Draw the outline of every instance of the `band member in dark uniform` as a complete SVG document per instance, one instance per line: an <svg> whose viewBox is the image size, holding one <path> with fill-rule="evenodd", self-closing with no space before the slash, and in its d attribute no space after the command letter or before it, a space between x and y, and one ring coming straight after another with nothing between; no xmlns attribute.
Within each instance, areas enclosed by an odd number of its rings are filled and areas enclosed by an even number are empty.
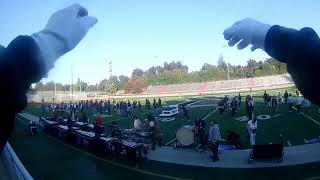
<svg viewBox="0 0 320 180"><path fill-rule="evenodd" d="M201 144L200 148L204 148L205 146L205 133L206 123L203 119L199 119L198 133L200 142L200 146Z"/></svg>
<svg viewBox="0 0 320 180"><path fill-rule="evenodd" d="M240 148L240 135L236 133L233 131L226 130L228 131L226 131L227 135L227 141L229 141L231 145L235 146L237 149Z"/></svg>
<svg viewBox="0 0 320 180"><path fill-rule="evenodd" d="M118 125L116 121L113 121L111 125L110 124L111 132L111 137L115 137L121 139L122 137L121 129Z"/></svg>
<svg viewBox="0 0 320 180"><path fill-rule="evenodd" d="M284 94L284 100L286 104L288 99L288 94L287 89Z"/></svg>
<svg viewBox="0 0 320 180"><path fill-rule="evenodd" d="M87 113L83 113L82 120L83 123L89 123L89 119L86 114Z"/></svg>
<svg viewBox="0 0 320 180"><path fill-rule="evenodd" d="M237 109L237 102L235 98L233 98L231 102L232 113L232 117L236 117L235 116Z"/></svg>
<svg viewBox="0 0 320 180"><path fill-rule="evenodd" d="M161 107L161 102L162 104L160 97L158 100L158 107Z"/></svg>
<svg viewBox="0 0 320 180"><path fill-rule="evenodd" d="M225 106L224 103L224 99L221 99L218 104L219 110L219 115L223 115L225 108L224 110Z"/></svg>
<svg viewBox="0 0 320 180"><path fill-rule="evenodd" d="M72 115L68 115L67 120L67 124L69 130L70 128L71 130L73 123L71 116Z"/></svg>
<svg viewBox="0 0 320 180"><path fill-rule="evenodd" d="M240 108L242 99L242 97L240 93L238 95L238 108Z"/></svg>
<svg viewBox="0 0 320 180"><path fill-rule="evenodd" d="M152 145L151 148L153 150L155 150L156 140L155 130L156 130L154 117L153 116L149 114L147 118L148 120L148 128L149 136L151 140Z"/></svg>
<svg viewBox="0 0 320 180"><path fill-rule="evenodd" d="M199 119L200 118L196 119L193 127L193 130L192 130L194 134L194 138L195 140L196 146L198 146L200 142L198 141L200 141L199 136Z"/></svg>
<svg viewBox="0 0 320 180"><path fill-rule="evenodd" d="M183 113L183 118L189 119L188 111L187 110L185 106L182 106L182 108L184 115Z"/></svg>
<svg viewBox="0 0 320 180"><path fill-rule="evenodd" d="M246 109L249 120L253 119L252 118L252 115L254 111L254 103L252 98L249 94L246 99Z"/></svg>
<svg viewBox="0 0 320 180"><path fill-rule="evenodd" d="M278 102L275 96L273 96L271 102L272 110L274 114L277 110L278 106Z"/></svg>

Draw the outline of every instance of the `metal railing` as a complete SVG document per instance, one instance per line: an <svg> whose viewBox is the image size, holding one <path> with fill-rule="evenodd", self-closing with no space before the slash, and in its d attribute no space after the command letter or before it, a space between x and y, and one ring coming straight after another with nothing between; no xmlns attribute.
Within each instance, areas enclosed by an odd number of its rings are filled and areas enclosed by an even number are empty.
<svg viewBox="0 0 320 180"><path fill-rule="evenodd" d="M2 163L4 168L5 168L3 173L6 173L9 178L9 179L20 180L33 180L33 178L25 168L17 156L9 143L7 143L4 148L1 155L1 159L0 163Z"/></svg>

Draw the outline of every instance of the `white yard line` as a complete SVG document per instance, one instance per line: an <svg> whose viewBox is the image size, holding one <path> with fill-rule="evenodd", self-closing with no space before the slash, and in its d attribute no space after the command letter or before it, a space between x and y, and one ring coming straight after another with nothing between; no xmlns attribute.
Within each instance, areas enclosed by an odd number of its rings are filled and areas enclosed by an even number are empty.
<svg viewBox="0 0 320 180"><path fill-rule="evenodd" d="M315 123L319 125L320 127L320 123L318 122L314 119L302 112L303 115L314 122Z"/></svg>
<svg viewBox="0 0 320 180"><path fill-rule="evenodd" d="M218 108L217 108L214 110L213 111L203 118L203 120L205 120L212 114L218 110Z"/></svg>
<svg viewBox="0 0 320 180"><path fill-rule="evenodd" d="M287 141L288 146L292 146L292 145L290 141Z"/></svg>
<svg viewBox="0 0 320 180"><path fill-rule="evenodd" d="M164 145L168 146L169 145L177 139L175 138L171 140Z"/></svg>
<svg viewBox="0 0 320 180"><path fill-rule="evenodd" d="M307 118L320 126L320 123L311 117L302 112L300 112L303 116ZM293 109L297 110L294 106Z"/></svg>
<svg viewBox="0 0 320 180"><path fill-rule="evenodd" d="M201 100L197 100L199 101L196 101L187 105L186 106L186 107L191 106L191 105L196 103L201 102Z"/></svg>

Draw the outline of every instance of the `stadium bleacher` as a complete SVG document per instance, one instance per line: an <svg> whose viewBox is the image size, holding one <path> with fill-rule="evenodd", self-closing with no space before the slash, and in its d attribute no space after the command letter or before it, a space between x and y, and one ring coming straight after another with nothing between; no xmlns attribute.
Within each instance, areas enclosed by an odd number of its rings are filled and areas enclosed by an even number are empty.
<svg viewBox="0 0 320 180"><path fill-rule="evenodd" d="M270 87L278 86L283 85L288 85L293 84L293 82L289 74L288 74L283 75L271 76L251 78L246 79L230 80L223 81L207 82L205 84L205 89L204 87L204 83L195 83L175 85L159 86L149 86L144 94L172 94L176 93L195 92L209 92L229 90L236 90L249 88Z"/></svg>
<svg viewBox="0 0 320 180"><path fill-rule="evenodd" d="M286 75L281 75L261 77L231 80L207 82L183 84L169 85L149 86L143 94L138 94L148 96L157 95L155 96L161 95L194 94L202 94L220 92L226 92L247 91L251 89L254 90L261 90L274 88L283 87L293 86L294 84L289 74L284 74ZM65 101L64 102L76 100L84 100L92 98L95 99L98 98L102 99L109 98L107 95L98 95L97 97L95 92L93 97L91 96L92 92L75 92L71 96L69 92L59 92L55 94L53 91L47 92L38 92L34 94L29 94L28 97L29 102L41 102L43 97L45 102L52 102L53 98L57 102Z"/></svg>

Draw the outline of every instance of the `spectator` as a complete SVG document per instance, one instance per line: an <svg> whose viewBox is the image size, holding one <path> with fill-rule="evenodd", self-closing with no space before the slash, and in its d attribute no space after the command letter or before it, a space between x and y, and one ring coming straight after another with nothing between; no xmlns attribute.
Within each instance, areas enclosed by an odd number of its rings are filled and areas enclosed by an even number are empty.
<svg viewBox="0 0 320 180"><path fill-rule="evenodd" d="M213 161L217 161L219 160L218 153L219 143L221 140L220 131L218 123L215 121L211 121L210 124L210 128L209 132L208 143L210 143L210 145L209 145L212 151L213 155L212 154L212 159Z"/></svg>

